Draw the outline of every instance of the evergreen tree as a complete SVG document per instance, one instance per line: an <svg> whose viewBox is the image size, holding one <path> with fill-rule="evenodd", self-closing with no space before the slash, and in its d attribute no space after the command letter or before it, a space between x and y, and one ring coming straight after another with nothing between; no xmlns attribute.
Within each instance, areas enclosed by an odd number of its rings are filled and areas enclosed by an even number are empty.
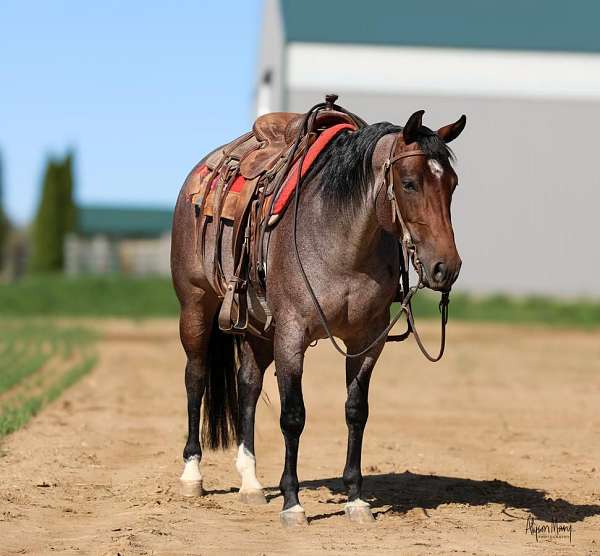
<svg viewBox="0 0 600 556"><path fill-rule="evenodd" d="M6 258L6 252L8 237L10 229L10 224L3 203L4 199L3 178L3 167L2 158L0 154L0 272L4 269Z"/></svg>
<svg viewBox="0 0 600 556"><path fill-rule="evenodd" d="M73 200L73 157L70 152L62 161L50 159L47 164L43 182L41 200L33 226L32 235L32 255L29 269L34 272L49 272L62 270L64 260L63 247L66 234L73 229L75 222L75 208Z"/></svg>
<svg viewBox="0 0 600 556"><path fill-rule="evenodd" d="M64 211L63 228L63 236L74 230L76 222L76 209L74 201L74 177L73 166L74 156L72 151L68 151L62 165L62 171L63 175L61 181L61 206Z"/></svg>

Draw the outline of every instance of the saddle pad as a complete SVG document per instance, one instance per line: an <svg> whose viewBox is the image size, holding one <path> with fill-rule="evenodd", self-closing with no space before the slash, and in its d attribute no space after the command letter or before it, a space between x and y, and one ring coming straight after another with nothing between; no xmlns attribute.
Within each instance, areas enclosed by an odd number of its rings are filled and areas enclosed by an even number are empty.
<svg viewBox="0 0 600 556"><path fill-rule="evenodd" d="M219 177L214 177L209 186L201 183L207 180L210 170L204 163L195 170L196 175L200 181L202 191L192 194L191 198L192 204L199 205L203 197L202 190L206 187L210 187L204 205L204 213L208 216L213 217L214 191L218 183ZM245 186L246 182L244 176L238 175L234 180L225 196L221 213L221 217L230 220L234 220L237 206L237 200Z"/></svg>
<svg viewBox="0 0 600 556"><path fill-rule="evenodd" d="M310 147L304 159L301 174L301 178L306 174L318 156L340 132L348 130L355 130L356 126L347 123L343 123L331 127L324 130ZM269 224L273 225L284 211L291 199L298 181L298 173L300 161L297 161L290 171L276 199ZM247 181L242 175L238 175L228 189L227 198L233 193L231 201L224 203L222 217L233 220L233 208L235 204L234 200L244 188ZM209 173L208 167L204 164L197 167L196 172L201 179L205 179ZM212 196L210 192L206 201L207 215L212 216ZM211 193L217 187L219 177L217 175L209 185ZM201 193L192 195L192 202L196 203L201 197Z"/></svg>
<svg viewBox="0 0 600 556"><path fill-rule="evenodd" d="M201 184L210 172L210 168L205 164L201 164L194 170L194 174L199 178ZM244 177L238 174L234 181L229 189L231 191L239 192L243 190L246 181ZM218 184L219 176L216 176L212 181L210 185L210 191L214 190Z"/></svg>
<svg viewBox="0 0 600 556"><path fill-rule="evenodd" d="M356 126L348 123L343 123L330 127L323 131L309 149L304 159L300 177L304 177L318 156L340 132L347 130L356 130ZM274 225L289 203L295 190L298 180L299 160L294 165L288 175L275 201L269 225Z"/></svg>

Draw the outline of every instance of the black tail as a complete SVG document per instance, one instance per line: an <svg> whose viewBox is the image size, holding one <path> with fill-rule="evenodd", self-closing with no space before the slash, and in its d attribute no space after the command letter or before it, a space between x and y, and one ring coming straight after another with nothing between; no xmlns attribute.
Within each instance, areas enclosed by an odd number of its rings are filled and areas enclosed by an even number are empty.
<svg viewBox="0 0 600 556"><path fill-rule="evenodd" d="M202 436L203 446L213 449L225 449L232 445L236 439L237 419L238 409L236 380L238 365L237 348L237 337L224 333L219 329L217 320L215 318L209 344L208 355L208 370L203 401L203 413Z"/></svg>

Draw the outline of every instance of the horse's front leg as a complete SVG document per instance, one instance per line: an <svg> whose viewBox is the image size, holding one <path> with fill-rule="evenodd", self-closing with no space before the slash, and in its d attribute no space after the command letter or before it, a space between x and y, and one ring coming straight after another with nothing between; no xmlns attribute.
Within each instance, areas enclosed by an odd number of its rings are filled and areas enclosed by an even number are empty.
<svg viewBox="0 0 600 556"><path fill-rule="evenodd" d="M345 414L348 431L347 457L342 479L348 491L348 501L345 507L346 514L351 521L362 523L366 523L374 521L369 504L362 499L362 487L363 479L361 471L361 460L363 435L369 413L368 396L369 385L373 368L383 348L384 342L375 347L362 357L346 359L346 374L347 400L345 406ZM350 353L360 351L360 344L346 342L347 347Z"/></svg>
<svg viewBox="0 0 600 556"><path fill-rule="evenodd" d="M239 414L239 442L236 466L241 478L241 484L239 495L242 502L248 504L265 504L266 500L262 486L256 476L256 463L254 441L255 419L256 407L262 388L264 373L269 364L273 361L273 346L265 341L248 336L242 343L241 354L241 365L237 375Z"/></svg>
<svg viewBox="0 0 600 556"><path fill-rule="evenodd" d="M299 483L297 473L297 465L299 442L305 423L305 408L303 399L301 382L305 347L303 330L292 330L288 328L284 330L277 329L275 340L275 362L278 386L281 404L280 425L285 441L285 462L284 469L279 486L284 498L283 507L280 518L283 525L290 527L307 525L306 515L298 497L299 489Z"/></svg>

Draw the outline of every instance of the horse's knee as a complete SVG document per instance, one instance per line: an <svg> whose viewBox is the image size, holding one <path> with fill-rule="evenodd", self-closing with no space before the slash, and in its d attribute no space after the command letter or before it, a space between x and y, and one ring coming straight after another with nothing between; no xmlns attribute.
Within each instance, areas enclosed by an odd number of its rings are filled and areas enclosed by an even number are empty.
<svg viewBox="0 0 600 556"><path fill-rule="evenodd" d="M282 407L280 423L281 428L284 433L295 436L300 436L303 431L305 423L305 411L304 404L300 402L296 402Z"/></svg>
<svg viewBox="0 0 600 556"><path fill-rule="evenodd" d="M368 419L369 411L368 402L364 398L357 399L353 397L350 397L345 404L345 410L346 422L348 426L359 426L364 427Z"/></svg>

